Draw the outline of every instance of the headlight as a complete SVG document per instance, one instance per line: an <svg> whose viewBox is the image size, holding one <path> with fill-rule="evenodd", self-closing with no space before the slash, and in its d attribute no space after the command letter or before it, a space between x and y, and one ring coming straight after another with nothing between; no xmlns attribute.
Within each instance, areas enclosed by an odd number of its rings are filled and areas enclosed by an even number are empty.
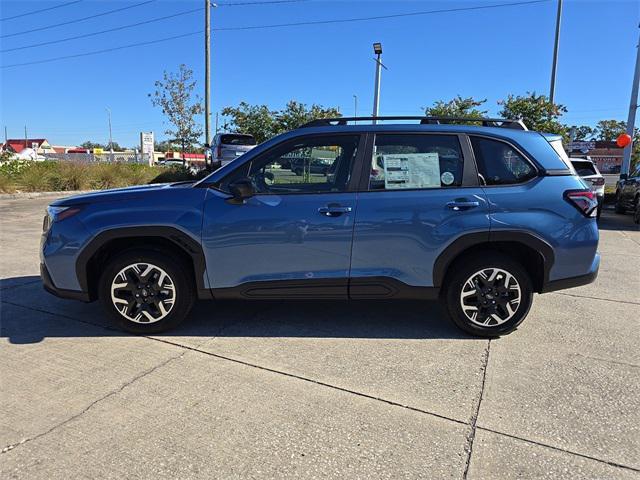
<svg viewBox="0 0 640 480"><path fill-rule="evenodd" d="M73 207L69 206L65 207L53 206L48 206L46 210L46 214L43 223L43 231L48 231L52 224L55 222L61 221L72 216L76 214L81 210L80 207Z"/></svg>

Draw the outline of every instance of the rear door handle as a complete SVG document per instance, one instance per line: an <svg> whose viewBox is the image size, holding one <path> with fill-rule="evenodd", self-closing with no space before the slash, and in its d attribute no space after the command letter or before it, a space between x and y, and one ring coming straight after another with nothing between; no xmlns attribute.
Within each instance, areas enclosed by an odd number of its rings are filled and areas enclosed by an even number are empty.
<svg viewBox="0 0 640 480"><path fill-rule="evenodd" d="M334 205L329 205L318 208L318 212L322 215L330 217L334 217L339 216L346 213L350 213L352 211L352 207L346 206Z"/></svg>
<svg viewBox="0 0 640 480"><path fill-rule="evenodd" d="M452 210L457 211L467 210L473 208L479 207L481 204L477 201L453 201L447 203L447 207Z"/></svg>

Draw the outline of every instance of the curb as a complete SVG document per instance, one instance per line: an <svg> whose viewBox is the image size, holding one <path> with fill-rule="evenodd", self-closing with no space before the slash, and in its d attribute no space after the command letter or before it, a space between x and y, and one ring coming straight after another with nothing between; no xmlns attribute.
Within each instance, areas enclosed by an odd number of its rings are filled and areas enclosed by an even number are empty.
<svg viewBox="0 0 640 480"><path fill-rule="evenodd" d="M8 193L0 194L0 200L19 199L44 198L55 198L75 195L93 192L97 190L81 190L79 191L68 191L46 192L24 192Z"/></svg>

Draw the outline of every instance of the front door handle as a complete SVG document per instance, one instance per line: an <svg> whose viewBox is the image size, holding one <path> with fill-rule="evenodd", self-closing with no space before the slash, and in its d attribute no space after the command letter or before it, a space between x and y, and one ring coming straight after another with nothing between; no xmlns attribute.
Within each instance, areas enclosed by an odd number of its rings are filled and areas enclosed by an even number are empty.
<svg viewBox="0 0 640 480"><path fill-rule="evenodd" d="M343 206L335 204L330 204L323 207L318 208L318 213L325 216L332 217L336 217L346 213L350 213L352 211L352 207L347 206Z"/></svg>
<svg viewBox="0 0 640 480"><path fill-rule="evenodd" d="M460 211L467 210L473 208L479 207L480 203L477 201L453 201L447 203L447 207L455 211Z"/></svg>

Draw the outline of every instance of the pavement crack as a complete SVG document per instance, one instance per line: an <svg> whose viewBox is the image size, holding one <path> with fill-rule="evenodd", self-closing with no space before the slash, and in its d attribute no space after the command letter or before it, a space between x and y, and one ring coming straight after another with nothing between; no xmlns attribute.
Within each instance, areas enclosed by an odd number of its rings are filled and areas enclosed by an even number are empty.
<svg viewBox="0 0 640 480"><path fill-rule="evenodd" d="M553 450L571 455L606 464L611 466L628 470L635 472L640 472L640 469L633 467L602 459L563 448L554 446L533 440L521 437L511 434L495 430L485 427L477 426L477 429L487 432L506 437Z"/></svg>
<svg viewBox="0 0 640 480"><path fill-rule="evenodd" d="M482 379L480 391L476 407L470 422L470 428L465 447L467 454L463 476L463 480L467 479L472 458L473 448L477 427L477 422L485 389L491 343L491 339L489 339L483 355L481 368L482 370Z"/></svg>
<svg viewBox="0 0 640 480"><path fill-rule="evenodd" d="M23 439L16 443L8 445L1 450L0 454L6 453L22 445L45 436L51 433L85 414L98 404L107 399L116 395L121 392L126 388L141 379L151 374L175 360L182 358L188 351L184 351L179 355L174 356L142 372L120 386L92 402L80 412L72 416L53 426L47 430L34 436Z"/></svg>

